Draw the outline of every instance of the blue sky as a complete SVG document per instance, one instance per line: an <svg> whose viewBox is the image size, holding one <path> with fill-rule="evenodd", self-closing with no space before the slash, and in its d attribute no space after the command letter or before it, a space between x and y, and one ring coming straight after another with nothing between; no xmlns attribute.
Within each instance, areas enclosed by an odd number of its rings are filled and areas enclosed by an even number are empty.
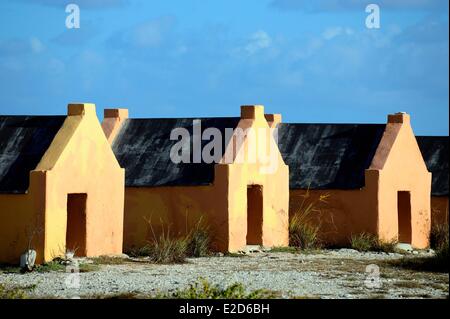
<svg viewBox="0 0 450 319"><path fill-rule="evenodd" d="M99 118L104 107L127 107L132 117L238 116L240 104L264 104L267 112L282 113L284 122L384 123L388 113L403 111L410 113L416 134L431 135L449 135L449 43L448 0L442 0L214 0L73 0L81 9L81 29L67 29L65 6L71 1L55 0L1 0L0 5L0 114L65 114L67 102L91 102L96 104ZM381 29L367 29L365 6L369 3L379 4L381 11Z"/></svg>

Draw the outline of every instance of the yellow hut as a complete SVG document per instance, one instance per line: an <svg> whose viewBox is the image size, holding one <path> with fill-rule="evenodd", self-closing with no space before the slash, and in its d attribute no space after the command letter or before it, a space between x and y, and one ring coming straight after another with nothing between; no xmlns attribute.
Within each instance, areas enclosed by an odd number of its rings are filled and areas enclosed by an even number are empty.
<svg viewBox="0 0 450 319"><path fill-rule="evenodd" d="M120 164L125 169L124 250L141 247L155 236L159 236L164 227L170 228L171 235L183 234L203 219L210 227L214 250L231 252L245 249L247 245L257 245L267 247L288 246L289 171L282 158L271 130L282 118L278 115L265 115L263 106L241 106L241 117L220 118L162 119L130 119L126 110L116 109L105 110L105 116L102 126Z"/></svg>
<svg viewBox="0 0 450 319"><path fill-rule="evenodd" d="M348 245L351 237L362 233L370 233L378 237L380 241L406 243L415 248L428 248L431 223L430 203L431 185L431 174L427 169L410 123L410 116L404 112L388 115L387 124L291 124L283 123L278 125L279 131L280 149L284 159L290 170L290 194L291 216L299 209L298 205L307 195L310 202L316 203L316 210L312 217L311 223L319 227L321 238L329 244Z"/></svg>
<svg viewBox="0 0 450 319"><path fill-rule="evenodd" d="M69 250L80 256L95 256L107 254L121 254L122 248L124 188L124 171L119 165L104 134L95 112L95 104L69 104L67 116L0 116L0 263L18 263L21 255L31 248L37 252L36 263L50 261L55 257L63 255Z"/></svg>

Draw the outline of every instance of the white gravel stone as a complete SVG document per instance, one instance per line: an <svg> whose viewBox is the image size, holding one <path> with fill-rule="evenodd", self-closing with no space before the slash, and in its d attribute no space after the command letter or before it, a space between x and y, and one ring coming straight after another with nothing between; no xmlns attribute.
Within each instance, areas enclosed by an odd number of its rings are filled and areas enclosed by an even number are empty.
<svg viewBox="0 0 450 319"><path fill-rule="evenodd" d="M257 289L267 289L278 292L285 298L296 297L337 298L369 298L381 295L385 298L398 298L415 297L448 298L448 274L433 274L422 272L414 274L416 280L413 287L398 284L399 281L406 281L411 278L411 272L395 268L388 270L382 262L402 258L401 254L362 253L342 249L340 250L326 250L315 253L298 254L259 252L237 257L212 257L188 259L188 263L172 265L160 265L143 262L128 262L116 265L101 265L100 270L86 273L72 274L62 272L13 274L0 272L0 283L18 286L36 285L35 289L31 291L32 297L69 298L130 293L145 295L170 292L187 287L201 278L205 278L212 283L224 287L237 282L243 284L249 291ZM379 289L371 289L366 286L365 281L367 277L366 266L372 264L379 265L383 287ZM68 276L79 276L79 287L67 286ZM389 275L388 279L382 276ZM394 278L399 280L389 281Z"/></svg>

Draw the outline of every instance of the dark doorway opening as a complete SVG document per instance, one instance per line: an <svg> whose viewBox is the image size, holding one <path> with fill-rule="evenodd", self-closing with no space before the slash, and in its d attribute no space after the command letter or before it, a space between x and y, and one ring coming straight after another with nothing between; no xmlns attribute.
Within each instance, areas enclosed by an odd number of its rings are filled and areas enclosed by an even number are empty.
<svg viewBox="0 0 450 319"><path fill-rule="evenodd" d="M247 189L247 235L246 239L247 241L247 245L262 245L262 237L263 215L263 191L262 186L258 185L250 185Z"/></svg>
<svg viewBox="0 0 450 319"><path fill-rule="evenodd" d="M86 210L87 194L68 194L67 201L67 221L66 244L66 251L76 252L75 253L76 256L86 256Z"/></svg>
<svg viewBox="0 0 450 319"><path fill-rule="evenodd" d="M404 243L411 244L412 238L411 210L411 197L410 192L406 191L399 191L398 194L397 207L398 205L398 231L399 237L398 239L400 243Z"/></svg>

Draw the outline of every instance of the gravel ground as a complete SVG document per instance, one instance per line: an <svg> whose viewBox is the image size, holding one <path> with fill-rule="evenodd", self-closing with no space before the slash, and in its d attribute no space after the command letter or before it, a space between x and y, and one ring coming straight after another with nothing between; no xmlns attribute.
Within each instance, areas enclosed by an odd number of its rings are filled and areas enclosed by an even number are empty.
<svg viewBox="0 0 450 319"><path fill-rule="evenodd" d="M362 253L347 249L340 249L301 254L266 252L253 253L240 257L210 257L190 259L185 264L171 265L159 265L142 262L132 261L114 265L101 265L99 270L79 274L79 288L71 288L69 281L75 277L66 272L30 273L22 274L0 273L0 284L18 287L32 287L29 291L30 297L43 298L82 298L105 297L130 293L140 296L171 292L187 287L202 277L214 284L225 286L236 282L241 283L250 291L257 289L267 289L277 292L282 298L448 298L449 280L448 273L419 272L397 268L385 263L389 260L401 259L404 255L380 253ZM367 269L368 265L377 265L379 270L380 287L376 287L366 280L371 274L365 270L378 269L371 266ZM419 257L411 255L410 259Z"/></svg>

